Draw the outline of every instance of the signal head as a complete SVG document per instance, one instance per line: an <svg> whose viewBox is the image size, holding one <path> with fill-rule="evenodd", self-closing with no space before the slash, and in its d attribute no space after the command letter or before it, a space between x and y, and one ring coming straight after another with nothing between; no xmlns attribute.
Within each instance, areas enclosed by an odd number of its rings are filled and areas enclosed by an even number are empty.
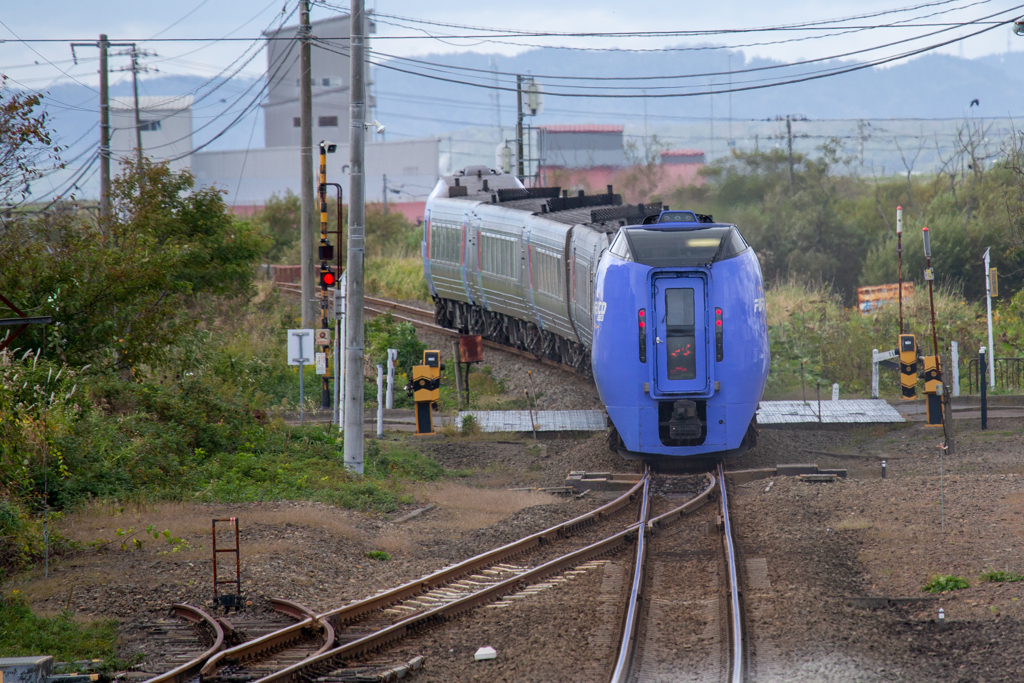
<svg viewBox="0 0 1024 683"><path fill-rule="evenodd" d="M1016 19L1012 26L1013 33L1019 36L1024 35L1024 17Z"/></svg>

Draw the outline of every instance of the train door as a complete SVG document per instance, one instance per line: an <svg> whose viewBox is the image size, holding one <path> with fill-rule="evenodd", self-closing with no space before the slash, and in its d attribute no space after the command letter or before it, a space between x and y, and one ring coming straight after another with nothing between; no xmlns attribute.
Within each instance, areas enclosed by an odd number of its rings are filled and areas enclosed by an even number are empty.
<svg viewBox="0 0 1024 683"><path fill-rule="evenodd" d="M478 305L488 308L481 271L481 229L483 218L474 211L467 217L466 240L464 255L464 260L468 289L473 301Z"/></svg>
<svg viewBox="0 0 1024 683"><path fill-rule="evenodd" d="M655 368L657 389L664 393L698 393L706 391L708 384L705 290L705 280L698 277L655 277L652 286L652 300L654 307L654 316L650 319L654 326Z"/></svg>
<svg viewBox="0 0 1024 683"><path fill-rule="evenodd" d="M573 317L581 338L581 342L587 345L591 343L592 332L590 314L593 304L593 289L591 259L585 248L581 249L580 245L574 244L572 251L572 263Z"/></svg>

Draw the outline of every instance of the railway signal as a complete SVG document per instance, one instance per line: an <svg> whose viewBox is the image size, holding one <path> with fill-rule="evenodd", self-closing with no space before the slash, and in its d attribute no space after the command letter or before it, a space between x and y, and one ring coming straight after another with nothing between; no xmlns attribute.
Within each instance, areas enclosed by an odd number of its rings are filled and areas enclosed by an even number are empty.
<svg viewBox="0 0 1024 683"><path fill-rule="evenodd" d="M320 218L321 229L319 250L320 264L320 301L321 323L319 332L325 332L329 346L330 334L328 313L331 303L330 288L336 285L336 274L330 271L327 261L334 258L334 248L327 239L327 231L328 225L326 193L327 189L326 174L326 155L336 151L338 145L322 140L319 144L320 162L319 184ZM329 355L325 349L322 354L322 364L317 368L322 374L321 409L332 409L332 400L330 386L330 372Z"/></svg>
<svg viewBox="0 0 1024 683"><path fill-rule="evenodd" d="M422 365L413 366L411 380L407 387L407 392L412 395L416 404L416 435L434 435L431 412L433 404L440 399L440 374L444 367L440 360L440 352L436 350L426 350L423 354L423 361Z"/></svg>

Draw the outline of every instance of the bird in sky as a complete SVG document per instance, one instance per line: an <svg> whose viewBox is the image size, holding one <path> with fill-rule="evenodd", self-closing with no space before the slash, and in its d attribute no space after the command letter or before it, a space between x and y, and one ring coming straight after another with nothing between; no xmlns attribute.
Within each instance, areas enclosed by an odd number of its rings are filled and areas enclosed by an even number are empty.
<svg viewBox="0 0 1024 683"><path fill-rule="evenodd" d="M980 107L980 100L976 98L977 99L973 99L970 103L969 108L977 105L978 106Z"/></svg>

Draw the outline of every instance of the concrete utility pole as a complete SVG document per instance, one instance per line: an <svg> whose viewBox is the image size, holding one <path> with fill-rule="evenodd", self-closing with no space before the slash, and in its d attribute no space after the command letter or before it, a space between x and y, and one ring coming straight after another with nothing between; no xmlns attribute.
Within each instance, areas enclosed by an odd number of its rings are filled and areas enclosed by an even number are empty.
<svg viewBox="0 0 1024 683"><path fill-rule="evenodd" d="M524 133L523 118L522 89L523 79L522 75L517 75L517 117L516 132L517 154L517 176L522 183L525 177L524 162L524 142L523 137Z"/></svg>
<svg viewBox="0 0 1024 683"><path fill-rule="evenodd" d="M789 177L790 192L792 192L794 188L794 166L792 142L792 138L791 115L787 115L786 120L788 147Z"/></svg>
<svg viewBox="0 0 1024 683"><path fill-rule="evenodd" d="M108 49L110 45L105 34L100 34L98 42L92 43L80 43L72 42L70 45L74 62L77 66L76 47L99 47L100 107L100 144L99 151L100 173L100 219L109 218L110 208L109 198L110 192L110 133L109 110L108 67Z"/></svg>
<svg viewBox="0 0 1024 683"><path fill-rule="evenodd" d="M132 71L136 139L137 165L141 168L143 155L141 114L140 113L137 76L139 72L148 72L151 68L139 66L139 57L154 55L153 53L138 49L135 43L117 44L109 42L108 46L123 46L129 48L115 54L131 56L131 66L114 69L112 71Z"/></svg>
<svg viewBox="0 0 1024 683"><path fill-rule="evenodd" d="M362 474L364 469L364 386L363 381L364 359L364 237L365 193L364 156L366 106L364 75L364 0L353 0L350 19L350 126L350 189L347 279L346 353L344 461L346 468Z"/></svg>
<svg viewBox="0 0 1024 683"><path fill-rule="evenodd" d="M387 216L389 212L388 203L388 190L387 177L385 173L383 176L383 211L385 216Z"/></svg>
<svg viewBox="0 0 1024 683"><path fill-rule="evenodd" d="M100 207L100 216L102 220L110 217L110 139L109 106L108 71L108 43L106 34L100 34L98 46L100 54L99 70L100 82Z"/></svg>
<svg viewBox="0 0 1024 683"><path fill-rule="evenodd" d="M315 278L316 272L314 258L314 182L312 160L312 111L310 35L309 0L300 0L300 24L298 37L301 42L300 49L300 122L301 206L300 231L301 243L301 316L303 329L311 327L315 320L314 304Z"/></svg>

